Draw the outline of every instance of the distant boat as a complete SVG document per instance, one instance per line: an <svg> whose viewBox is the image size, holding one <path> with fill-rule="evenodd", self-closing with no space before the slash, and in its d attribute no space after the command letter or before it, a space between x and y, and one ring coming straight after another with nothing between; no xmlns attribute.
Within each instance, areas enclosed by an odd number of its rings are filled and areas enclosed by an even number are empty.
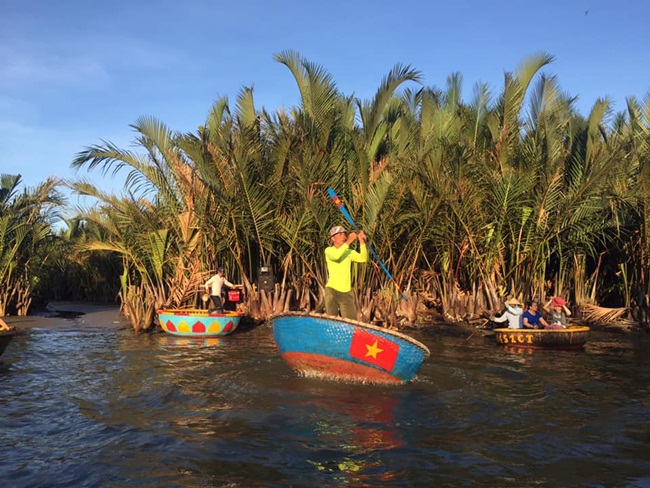
<svg viewBox="0 0 650 488"><path fill-rule="evenodd" d="M239 312L210 313L206 310L198 309L163 309L157 311L159 322L163 330L168 333L176 336L185 337L211 337L224 336L230 334L235 331L239 324L243 314Z"/></svg>
<svg viewBox="0 0 650 488"><path fill-rule="evenodd" d="M286 312L271 316L270 320L273 326L274 337L282 357L293 370L304 376L363 383L384 384L403 384L412 380L423 362L430 354L427 347L414 339L404 334L369 324L327 315L311 314L300 312Z"/></svg>
<svg viewBox="0 0 650 488"><path fill-rule="evenodd" d="M11 342L13 338L18 332L16 329L11 329L5 330L0 331L0 355L2 355L10 342Z"/></svg>
<svg viewBox="0 0 650 488"><path fill-rule="evenodd" d="M585 326L571 326L565 329L521 329L499 328L493 329L498 344L520 348L553 349L572 350L581 349L587 341L590 328Z"/></svg>

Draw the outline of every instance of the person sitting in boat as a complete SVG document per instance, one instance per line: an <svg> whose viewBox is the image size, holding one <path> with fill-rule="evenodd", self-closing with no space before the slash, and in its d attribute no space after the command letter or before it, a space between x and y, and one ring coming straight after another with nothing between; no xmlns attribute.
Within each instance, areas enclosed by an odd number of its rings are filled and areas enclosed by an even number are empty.
<svg viewBox="0 0 650 488"><path fill-rule="evenodd" d="M528 302L528 308L522 315L522 322L523 328L537 329L546 327L549 325L538 310L538 303L535 299Z"/></svg>
<svg viewBox="0 0 650 488"><path fill-rule="evenodd" d="M222 289L224 284L231 288L242 288L244 285L235 285L231 283L225 278L224 273L225 272L223 267L219 267L216 274L211 277L205 284L206 294L209 293L213 307L208 310L209 313L223 313L222 294Z"/></svg>
<svg viewBox="0 0 650 488"><path fill-rule="evenodd" d="M508 321L508 328L513 329L522 328L522 321L523 309L520 302L515 298L511 298L505 302L506 310L500 317L493 316L489 317L492 322L501 323Z"/></svg>
<svg viewBox="0 0 650 488"><path fill-rule="evenodd" d="M567 317L571 315L571 311L567 308L565 299L561 297L553 297L543 306L544 310L549 313L551 318L550 325L545 328L553 328L558 329L567 327Z"/></svg>
<svg viewBox="0 0 650 488"><path fill-rule="evenodd" d="M339 310L342 317L353 320L357 320L357 312L354 297L351 288L351 268L352 262L364 263L368 261L368 249L366 245L366 235L362 230L358 233L352 232L348 234L343 226L334 226L328 231L333 244L325 249L325 254L328 273L328 280L325 287L325 311L327 315L338 316ZM360 244L358 252L349 247L357 238Z"/></svg>

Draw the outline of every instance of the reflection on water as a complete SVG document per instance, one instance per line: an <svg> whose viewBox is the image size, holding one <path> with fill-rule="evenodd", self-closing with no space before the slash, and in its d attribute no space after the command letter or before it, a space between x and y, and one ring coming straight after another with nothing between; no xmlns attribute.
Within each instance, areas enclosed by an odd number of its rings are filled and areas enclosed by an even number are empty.
<svg viewBox="0 0 650 488"><path fill-rule="evenodd" d="M647 486L650 480L650 368L647 362L650 346L648 338L597 333L581 352L506 349L487 339L417 335L432 351L413 384L397 387L355 385L297 377L280 358L269 325L215 339L182 338L162 334L134 335L130 330L75 328L33 331L15 339L0 361L0 445L0 473L5 486L175 486L180 487L237 486Z"/></svg>
<svg viewBox="0 0 650 488"><path fill-rule="evenodd" d="M161 334L159 338L161 350L167 346L172 348L187 347L211 347L223 345L223 339L216 337L208 337L204 338L198 337L179 337L166 334Z"/></svg>

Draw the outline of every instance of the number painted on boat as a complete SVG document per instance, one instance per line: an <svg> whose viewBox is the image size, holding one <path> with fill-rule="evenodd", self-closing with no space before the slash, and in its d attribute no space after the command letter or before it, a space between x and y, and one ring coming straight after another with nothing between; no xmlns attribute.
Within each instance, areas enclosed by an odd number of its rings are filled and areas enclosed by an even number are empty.
<svg viewBox="0 0 650 488"><path fill-rule="evenodd" d="M533 344L534 338L532 334L511 333L509 334L501 334L497 335L497 342L504 344Z"/></svg>

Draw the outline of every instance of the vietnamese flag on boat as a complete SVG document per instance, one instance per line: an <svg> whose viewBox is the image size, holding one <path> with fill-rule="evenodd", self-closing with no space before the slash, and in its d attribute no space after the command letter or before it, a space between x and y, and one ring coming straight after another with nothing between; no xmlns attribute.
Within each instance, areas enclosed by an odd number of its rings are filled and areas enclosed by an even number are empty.
<svg viewBox="0 0 650 488"><path fill-rule="evenodd" d="M398 344L379 335L374 334L363 329L355 328L350 346L349 354L354 358L380 367L388 371L392 370L399 353L399 346Z"/></svg>

